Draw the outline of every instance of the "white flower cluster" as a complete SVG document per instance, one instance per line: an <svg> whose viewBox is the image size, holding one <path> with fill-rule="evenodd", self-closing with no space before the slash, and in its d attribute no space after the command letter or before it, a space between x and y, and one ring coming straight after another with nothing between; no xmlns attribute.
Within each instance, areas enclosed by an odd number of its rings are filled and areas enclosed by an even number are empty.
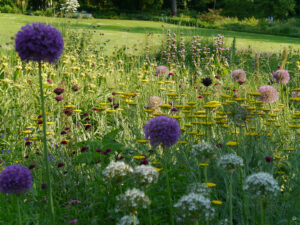
<svg viewBox="0 0 300 225"><path fill-rule="evenodd" d="M153 183L156 183L158 179L159 174L158 173L154 167L149 165L141 165L134 168L134 172L133 173L135 177L134 177L137 182L138 183L142 185L148 186L149 185Z"/></svg>
<svg viewBox="0 0 300 225"><path fill-rule="evenodd" d="M133 172L133 168L121 161L113 162L112 160L108 166L107 166L103 172L103 175L112 180L117 181L123 181L124 178Z"/></svg>
<svg viewBox="0 0 300 225"><path fill-rule="evenodd" d="M232 172L236 169L242 166L243 166L243 159L240 157L234 154L224 154L226 155L222 155L218 161L218 166L224 168L224 169L229 171Z"/></svg>
<svg viewBox="0 0 300 225"><path fill-rule="evenodd" d="M188 221L193 222L203 220L210 220L214 215L215 211L211 206L211 201L207 198L201 194L191 193L190 194L183 196L174 206L178 212L178 216L186 222Z"/></svg>
<svg viewBox="0 0 300 225"><path fill-rule="evenodd" d="M205 184L199 183L192 183L192 184L188 186L188 192L191 193L201 194L206 197L208 197L210 193L211 189Z"/></svg>
<svg viewBox="0 0 300 225"><path fill-rule="evenodd" d="M147 208L150 204L151 203L150 199L146 196L144 192L139 190L139 189L134 188L126 191L125 194L118 196L117 197L118 205L117 203L116 211L124 211L132 213L134 213L140 208Z"/></svg>
<svg viewBox="0 0 300 225"><path fill-rule="evenodd" d="M280 189L277 180L273 178L274 177L270 174L265 172L261 172L250 175L246 179L246 181L244 186L243 189L252 193L257 196L261 197L265 197L269 195L276 195L277 193Z"/></svg>
<svg viewBox="0 0 300 225"><path fill-rule="evenodd" d="M65 12L68 15L75 13L80 6L77 0L68 0L63 4L62 5L62 6L60 10Z"/></svg>
<svg viewBox="0 0 300 225"><path fill-rule="evenodd" d="M125 216L124 216L118 221L117 225L133 225L134 223L133 216L127 215ZM140 224L138 219L139 218L135 217L135 223L136 225Z"/></svg>
<svg viewBox="0 0 300 225"><path fill-rule="evenodd" d="M192 148L192 155L197 158L199 159L206 160L211 159L215 154L215 150L213 146L203 140L201 141L203 142L193 145Z"/></svg>

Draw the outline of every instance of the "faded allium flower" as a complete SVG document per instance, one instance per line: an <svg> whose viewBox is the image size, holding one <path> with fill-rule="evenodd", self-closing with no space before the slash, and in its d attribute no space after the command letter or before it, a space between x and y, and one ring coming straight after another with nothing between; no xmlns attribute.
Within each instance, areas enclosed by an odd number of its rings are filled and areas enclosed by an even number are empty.
<svg viewBox="0 0 300 225"><path fill-rule="evenodd" d="M118 221L117 225L132 225L136 224L136 225L140 224L138 219L139 218L135 217L135 222L134 224L133 216L127 215L125 216L124 216Z"/></svg>
<svg viewBox="0 0 300 225"><path fill-rule="evenodd" d="M41 23L34 23L31 25L26 25L22 27L20 31L16 34L15 43L15 49L18 53L22 61L23 60L28 60L40 62L44 61L45 62L53 63L58 60L63 51L64 43L61 33L57 29L45 24Z"/></svg>
<svg viewBox="0 0 300 225"><path fill-rule="evenodd" d="M156 183L158 179L159 174L158 173L154 167L149 165L141 165L134 168L134 173L133 171L134 179L135 179L137 183L147 186L153 183Z"/></svg>
<svg viewBox="0 0 300 225"><path fill-rule="evenodd" d="M165 66L158 66L156 69L156 74L155 72L156 77L158 75L169 75L169 73L170 73L168 68Z"/></svg>
<svg viewBox="0 0 300 225"><path fill-rule="evenodd" d="M214 215L215 211L212 207L211 205L211 201L207 198L201 194L191 193L189 194L181 197L180 199L174 206L178 213L178 217L186 223L200 221L207 221L211 219Z"/></svg>
<svg viewBox="0 0 300 225"><path fill-rule="evenodd" d="M292 98L300 98L300 91L293 91L292 94Z"/></svg>
<svg viewBox="0 0 300 225"><path fill-rule="evenodd" d="M134 214L135 214L137 210L141 208L145 209L149 206L151 202L149 198L146 196L144 192L138 189L134 188L133 189L129 189L123 194L117 197L117 201L118 201L116 209L117 212L122 211L128 212Z"/></svg>
<svg viewBox="0 0 300 225"><path fill-rule="evenodd" d="M278 98L278 93L276 89L274 87L266 85L267 86L263 86L258 89L258 93L259 91L262 95L258 98L259 100L264 102L265 103L271 103L277 100Z"/></svg>
<svg viewBox="0 0 300 225"><path fill-rule="evenodd" d="M187 189L188 193L192 193L201 194L206 197L208 197L211 191L211 190L206 184L200 183L193 183L189 185Z"/></svg>
<svg viewBox="0 0 300 225"><path fill-rule="evenodd" d="M165 116L160 116L152 118L146 125L145 124L144 131L146 139L150 139L150 143L153 147L157 147L160 143L164 147L170 147L175 144L176 144L181 133L180 127L176 119Z"/></svg>
<svg viewBox="0 0 300 225"><path fill-rule="evenodd" d="M287 84L288 83L290 79L290 75L289 75L288 71L284 70L277 70L277 71L273 73L273 77L276 81L276 83L285 84Z"/></svg>
<svg viewBox="0 0 300 225"><path fill-rule="evenodd" d="M163 101L162 98L156 96L152 96L149 98L148 105L144 108L149 109L153 109L155 113L156 112L160 112L160 110L159 106L162 105Z"/></svg>
<svg viewBox="0 0 300 225"><path fill-rule="evenodd" d="M218 161L218 166L223 168L224 169L230 171L228 172L232 172L236 169L242 166L243 166L243 159L240 157L234 154L224 154L226 155L222 155Z"/></svg>
<svg viewBox="0 0 300 225"><path fill-rule="evenodd" d="M194 158L201 159L201 160L206 161L212 158L215 154L215 148L211 145L203 140L199 143L192 146L192 151L191 151Z"/></svg>
<svg viewBox="0 0 300 225"><path fill-rule="evenodd" d="M244 186L243 187L244 190L249 192L258 197L265 197L273 195L276 195L279 190L279 186L277 180L273 178L274 177L270 174L265 172L261 172L250 175L246 179L246 181Z"/></svg>
<svg viewBox="0 0 300 225"><path fill-rule="evenodd" d="M0 191L4 193L4 194L9 193L16 194L18 195L22 193L30 190L33 184L33 180L32 175L30 171L27 167L19 165L20 164L14 164L16 165L12 165L5 167L5 168L0 174Z"/></svg>
<svg viewBox="0 0 300 225"><path fill-rule="evenodd" d="M239 69L240 70L234 70L232 73L232 80L238 82L240 84L242 84L246 82L246 74L243 70Z"/></svg>
<svg viewBox="0 0 300 225"><path fill-rule="evenodd" d="M113 180L117 182L122 182L127 176L133 172L133 171L132 167L131 167L122 161L118 161L116 162L111 161L109 165L107 166L103 172L103 175L109 179Z"/></svg>

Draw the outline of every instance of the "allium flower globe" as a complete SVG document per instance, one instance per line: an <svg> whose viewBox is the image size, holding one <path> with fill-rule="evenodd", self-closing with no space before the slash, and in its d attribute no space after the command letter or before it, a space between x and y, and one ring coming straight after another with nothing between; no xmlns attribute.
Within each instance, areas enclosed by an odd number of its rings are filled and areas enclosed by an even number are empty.
<svg viewBox="0 0 300 225"><path fill-rule="evenodd" d="M137 210L142 208L145 209L149 206L151 202L149 198L146 196L144 192L138 189L134 188L133 189L129 189L123 194L119 196L117 196L117 201L118 201L116 209L117 212L122 211L128 212L131 213L135 213Z"/></svg>
<svg viewBox="0 0 300 225"><path fill-rule="evenodd" d="M278 97L278 92L274 87L270 86L266 85L268 86L263 86L258 89L258 92L262 93L261 94L258 99L261 101L263 101L265 103L271 103L277 100L279 96Z"/></svg>
<svg viewBox="0 0 300 225"><path fill-rule="evenodd" d="M277 70L277 71L273 73L273 77L276 81L276 83L285 84L287 84L288 83L290 79L290 75L289 75L288 71L284 70Z"/></svg>
<svg viewBox="0 0 300 225"><path fill-rule="evenodd" d="M215 211L211 206L211 201L207 198L201 194L191 193L190 194L183 196L174 206L174 207L178 213L178 216L185 222L194 222L202 220L203 221L207 221L211 219L214 215Z"/></svg>
<svg viewBox="0 0 300 225"><path fill-rule="evenodd" d="M238 82L240 84L242 84L246 82L246 74L243 70L239 69L240 70L234 70L232 73L232 80Z"/></svg>
<svg viewBox="0 0 300 225"><path fill-rule="evenodd" d="M159 116L153 118L145 125L144 130L145 135L146 139L150 139L150 143L153 147L157 147L160 144L162 144L162 147L170 147L175 144L178 140L181 133L180 127L176 119L165 116Z"/></svg>
<svg viewBox="0 0 300 225"><path fill-rule="evenodd" d="M259 197L265 197L273 195L276 195L279 190L279 186L277 180L273 178L274 177L270 174L265 172L261 172L250 175L246 179L245 184L243 187L244 190L249 192Z"/></svg>
<svg viewBox="0 0 300 225"><path fill-rule="evenodd" d="M4 193L4 194L8 193L17 194L17 195L25 192L30 190L33 184L33 180L32 175L30 171L27 167L16 164L17 165L12 165L5 167L5 168L0 174L0 191Z"/></svg>
<svg viewBox="0 0 300 225"><path fill-rule="evenodd" d="M26 25L22 27L20 31L16 34L15 43L15 49L18 53L21 59L22 60L35 61L40 62L44 61L45 62L53 63L58 60L63 51L64 43L61 33L57 29L45 24L41 23L34 23L31 25Z"/></svg>
<svg viewBox="0 0 300 225"><path fill-rule="evenodd" d="M158 75L169 75L170 71L169 70L166 66L158 66L156 69L156 74L155 72L156 77Z"/></svg>
<svg viewBox="0 0 300 225"><path fill-rule="evenodd" d="M232 172L236 169L242 166L243 166L243 159L240 157L234 154L224 154L226 155L222 155L218 161L218 166L230 172Z"/></svg>

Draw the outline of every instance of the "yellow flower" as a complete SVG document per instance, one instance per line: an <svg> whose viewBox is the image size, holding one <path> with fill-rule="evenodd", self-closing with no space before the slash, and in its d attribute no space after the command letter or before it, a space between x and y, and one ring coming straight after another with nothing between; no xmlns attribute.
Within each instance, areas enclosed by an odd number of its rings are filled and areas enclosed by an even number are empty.
<svg viewBox="0 0 300 225"><path fill-rule="evenodd" d="M248 95L257 96L263 95L259 92L249 92Z"/></svg>
<svg viewBox="0 0 300 225"><path fill-rule="evenodd" d="M283 150L290 151L294 151L296 149L292 148L287 148Z"/></svg>
<svg viewBox="0 0 300 225"><path fill-rule="evenodd" d="M178 141L178 143L183 144L187 144L189 142L185 141Z"/></svg>
<svg viewBox="0 0 300 225"><path fill-rule="evenodd" d="M105 112L111 113L115 113L117 111L115 110L108 110Z"/></svg>
<svg viewBox="0 0 300 225"><path fill-rule="evenodd" d="M136 140L137 143L148 143L150 141L148 140Z"/></svg>
<svg viewBox="0 0 300 225"><path fill-rule="evenodd" d="M238 144L238 142L230 141L225 144L228 146L237 146Z"/></svg>
<svg viewBox="0 0 300 225"><path fill-rule="evenodd" d="M31 134L33 132L30 130L24 130L23 133L26 134Z"/></svg>
<svg viewBox="0 0 300 225"><path fill-rule="evenodd" d="M136 159L145 159L145 156L134 156L131 158Z"/></svg>
<svg viewBox="0 0 300 225"><path fill-rule="evenodd" d="M210 165L207 163L200 163L199 165L204 167Z"/></svg>
<svg viewBox="0 0 300 225"><path fill-rule="evenodd" d="M156 171L159 172L163 170L163 168L155 168Z"/></svg>
<svg viewBox="0 0 300 225"><path fill-rule="evenodd" d="M75 105L66 105L63 107L68 108L75 108Z"/></svg>
<svg viewBox="0 0 300 225"><path fill-rule="evenodd" d="M81 113L82 111L83 110L75 109L77 110L73 110L73 112L77 113Z"/></svg>
<svg viewBox="0 0 300 225"><path fill-rule="evenodd" d="M161 163L159 162L153 162L150 164L155 165L157 165Z"/></svg>
<svg viewBox="0 0 300 225"><path fill-rule="evenodd" d="M206 182L208 183L203 183L203 184L208 186L209 187L216 187L216 184L214 183Z"/></svg>
<svg viewBox="0 0 300 225"><path fill-rule="evenodd" d="M212 200L211 203L217 205L222 205L222 201L216 200Z"/></svg>

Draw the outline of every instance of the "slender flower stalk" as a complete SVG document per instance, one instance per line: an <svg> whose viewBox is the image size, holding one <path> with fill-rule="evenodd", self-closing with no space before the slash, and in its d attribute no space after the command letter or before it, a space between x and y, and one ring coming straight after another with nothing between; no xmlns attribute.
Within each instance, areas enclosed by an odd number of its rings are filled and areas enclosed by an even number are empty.
<svg viewBox="0 0 300 225"><path fill-rule="evenodd" d="M47 140L46 137L46 120L45 107L45 103L43 91L42 78L42 66L40 61L39 64L39 76L40 90L41 104L43 123L43 136L44 154L44 158L46 170L46 175L48 191L49 208L51 216L51 220L53 225L55 224L55 215L53 202L52 191L50 175L50 170L48 158Z"/></svg>
<svg viewBox="0 0 300 225"><path fill-rule="evenodd" d="M19 196L16 196L17 205L18 217L19 225L22 225L22 220L20 206L20 201Z"/></svg>
<svg viewBox="0 0 300 225"><path fill-rule="evenodd" d="M232 177L233 173L231 171L230 176L229 191L229 209L230 213L229 211L230 217L230 225L233 225L233 219L232 204Z"/></svg>

